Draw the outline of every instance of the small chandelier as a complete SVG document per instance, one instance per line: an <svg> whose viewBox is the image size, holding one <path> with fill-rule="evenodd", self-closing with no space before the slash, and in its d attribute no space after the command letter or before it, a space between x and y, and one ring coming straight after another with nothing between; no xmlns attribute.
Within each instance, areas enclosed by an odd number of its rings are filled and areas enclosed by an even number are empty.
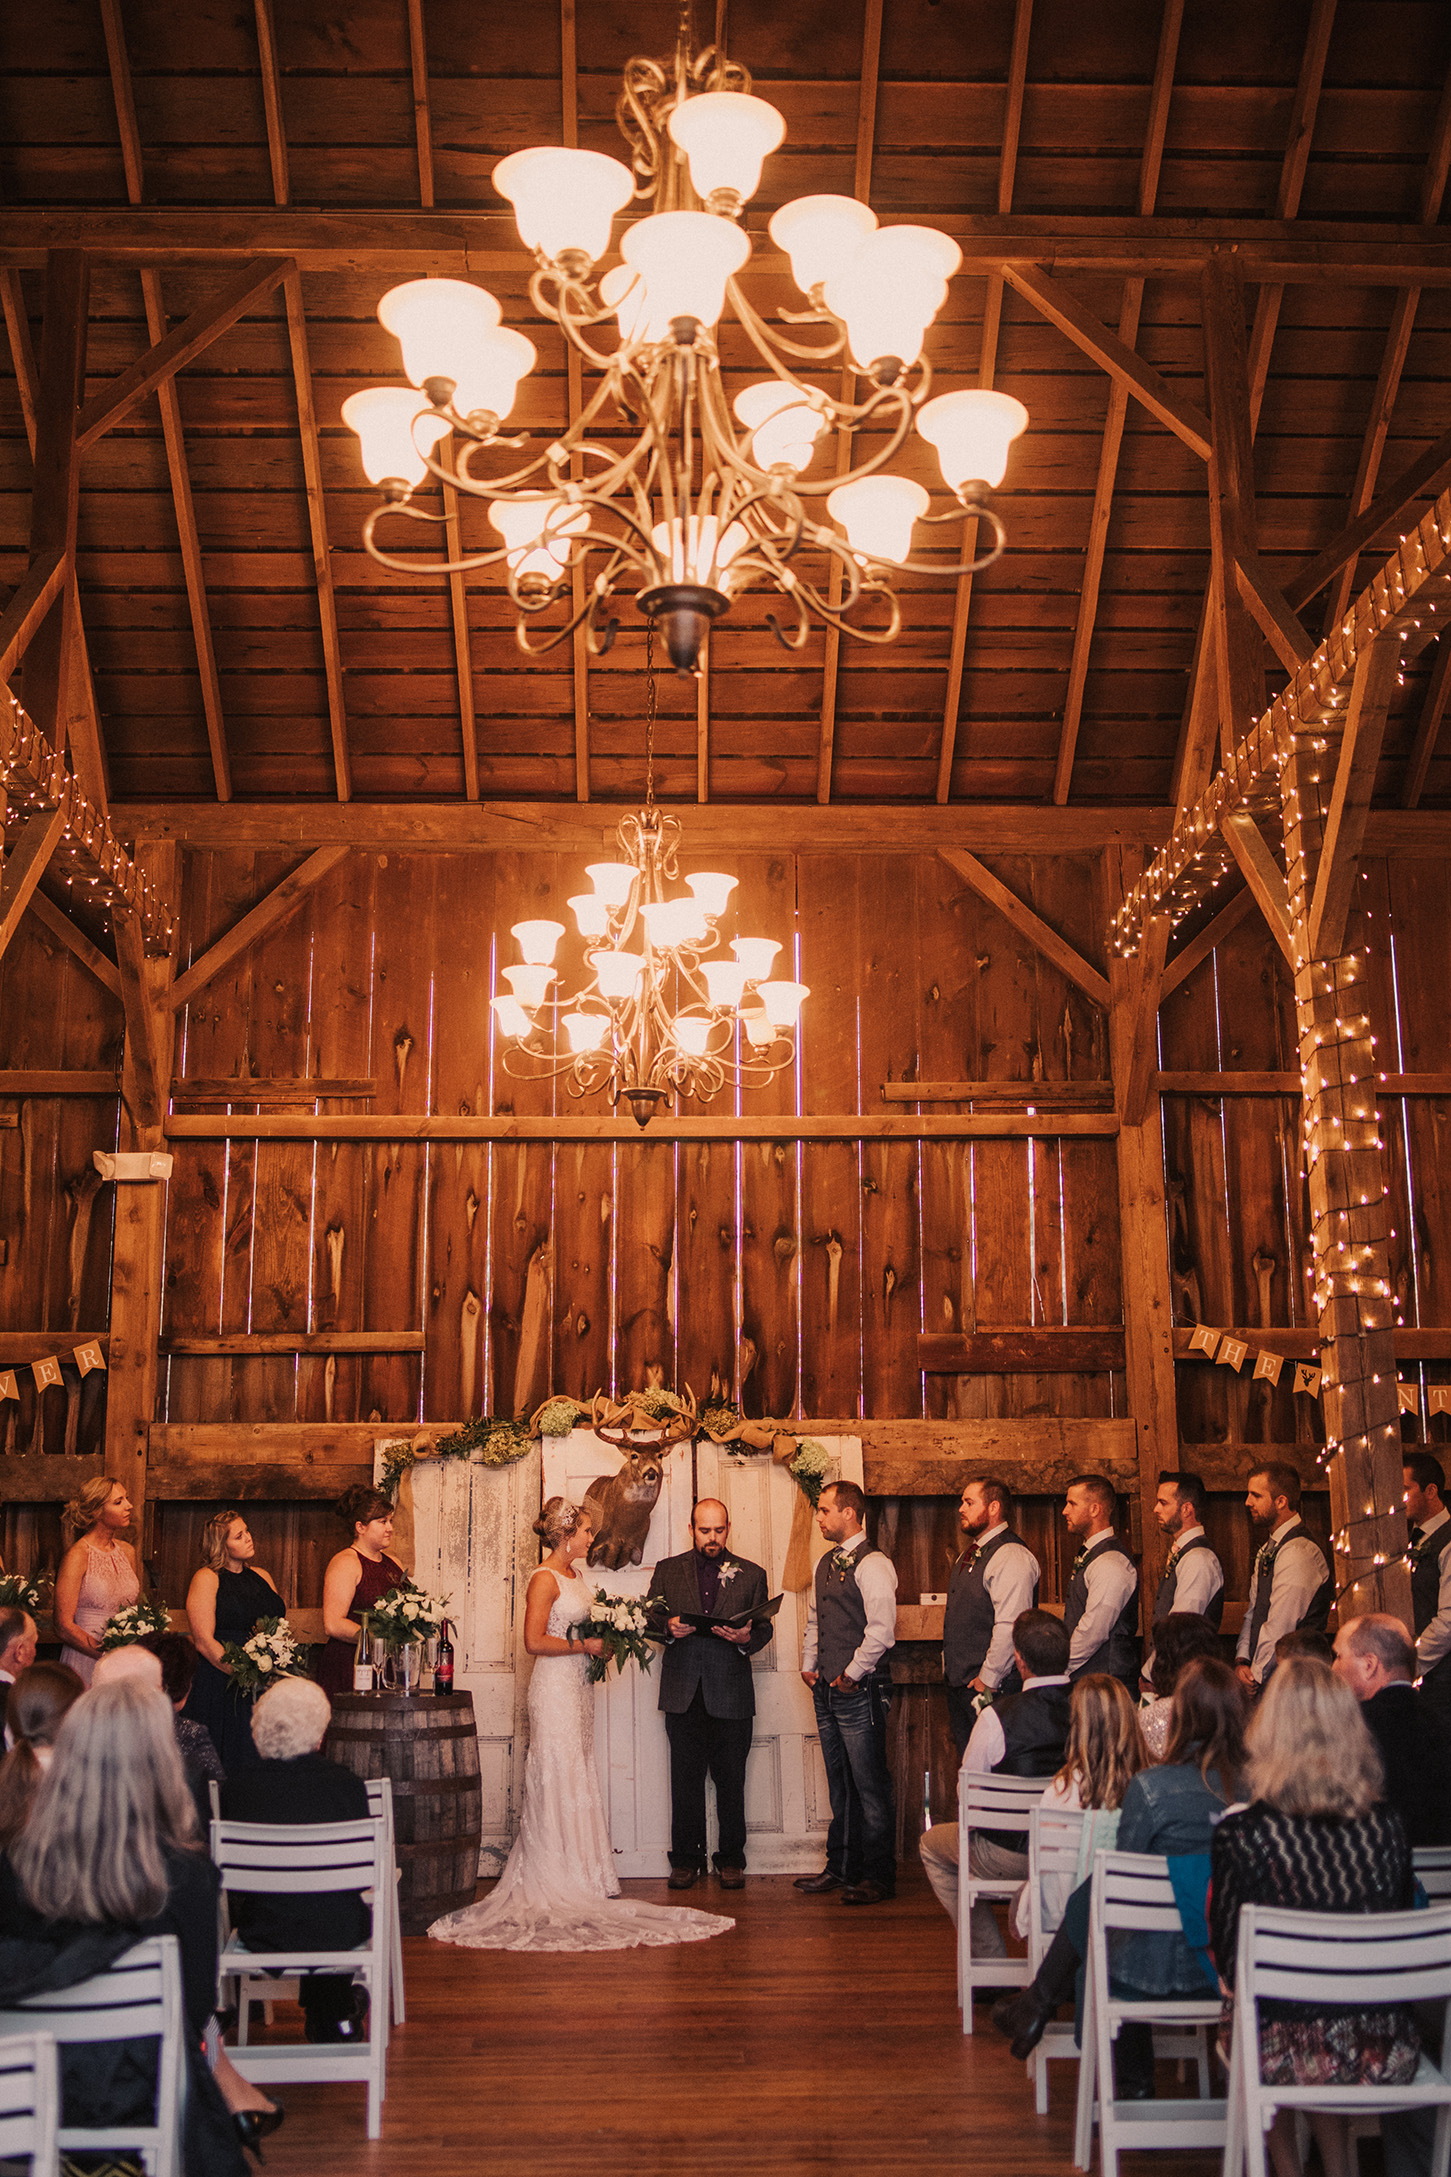
<svg viewBox="0 0 1451 2177"><path fill-rule="evenodd" d="M526 446L502 430L537 352L525 336L502 325L498 299L469 280L417 279L390 290L377 307L414 389L376 388L350 396L341 414L360 439L364 470L383 495L364 525L365 547L379 563L408 576L505 566L521 650L543 656L583 624L587 649L601 655L615 638L620 596L632 593L681 674L694 673L707 629L748 586L773 587L791 608L769 622L788 650L805 645L812 616L872 644L894 641L902 620L893 580L902 570L949 577L991 565L1007 541L988 499L1028 418L1021 403L996 391L955 391L930 399L931 369L921 349L962 256L952 239L922 224L883 228L857 198L815 194L782 205L768 227L809 307L779 314L793 334L766 325L737 283L752 247L737 221L786 125L776 108L752 94L749 74L714 47L692 58L684 32L673 66L632 59L616 112L633 166L588 150L536 147L507 156L492 174L537 262L530 299L600 377L580 416L542 451L505 473L499 451ZM414 497L427 476L488 503L499 546L453 559L428 560L378 542L380 520L445 521ZM971 520L986 525L988 549L957 566L912 558L913 527ZM769 375L727 400L716 333L726 305ZM922 484L886 469L914 428L933 448L954 504L935 514ZM861 402L835 398L799 375L845 353L866 384ZM856 464L813 479L804 475L832 430L861 446ZM635 198L653 198L653 210L624 230L620 262L595 279L618 213ZM583 570L582 603L564 624L544 630L539 618L570 593L574 568ZM622 419L636 434L623 448L594 436ZM616 345L597 344L612 320Z"/></svg>
<svg viewBox="0 0 1451 2177"><path fill-rule="evenodd" d="M518 1078L561 1078L575 1098L608 1089L612 1105L627 1102L641 1128L679 1093L709 1103L726 1083L757 1088L795 1060L794 1032L808 987L776 975L779 941L736 937L729 958L720 953L720 928L738 879L716 871L688 873L685 892L668 898L665 886L679 882L680 822L655 806L653 787L654 677L647 667L646 803L616 828L622 859L586 866L594 890L569 898L590 979L570 997L555 997L555 954L566 927L553 919L522 920L510 932L520 947L521 962L502 970L511 992L490 1001L505 1037L504 1070Z"/></svg>

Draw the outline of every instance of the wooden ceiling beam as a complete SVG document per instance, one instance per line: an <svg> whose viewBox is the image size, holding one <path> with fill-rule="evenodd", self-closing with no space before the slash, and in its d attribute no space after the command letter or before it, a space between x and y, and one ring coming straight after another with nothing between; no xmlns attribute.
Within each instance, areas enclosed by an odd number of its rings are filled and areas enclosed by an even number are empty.
<svg viewBox="0 0 1451 2177"><path fill-rule="evenodd" d="M1117 378L1111 382L1077 609L1053 787L1053 801L1060 806L1068 800L1097 611L1118 464L1127 414L1128 390ZM1185 0L1166 0L1162 15L1141 166L1138 210L1142 216L1151 215L1157 194ZM1137 277L1125 281L1121 299L1118 338L1129 348L1136 344L1145 283Z"/></svg>
<svg viewBox="0 0 1451 2177"><path fill-rule="evenodd" d="M589 654L586 633L581 617L586 602L584 561L576 555L570 565L572 634L571 647L575 793L577 803L588 803L591 797L589 720ZM567 149L578 147L578 78L576 0L560 0L562 142ZM565 341L567 405L571 428L577 423L584 405L581 356L571 341ZM570 477L577 482L583 478L583 457L577 450L570 453Z"/></svg>
<svg viewBox="0 0 1451 2177"><path fill-rule="evenodd" d="M533 1141L808 1141L1111 1138L1120 1130L1117 1117L1108 1111L1070 1111L1038 1114L1003 1112L951 1116L878 1113L832 1115L722 1114L652 1120L644 1136L635 1121L602 1114L532 1115L375 1115L171 1114L163 1124L169 1140L354 1140L458 1142L476 1140Z"/></svg>
<svg viewBox="0 0 1451 2177"><path fill-rule="evenodd" d="M167 999L173 1011L188 1003L230 965L297 909L306 894L344 858L349 850L345 845L318 849L220 937L171 984Z"/></svg>
<svg viewBox="0 0 1451 2177"><path fill-rule="evenodd" d="M1239 595L1287 672L1296 673L1312 654L1317 645L1275 583L1259 553L1241 537L1234 555L1234 571Z"/></svg>
<svg viewBox="0 0 1451 2177"><path fill-rule="evenodd" d="M120 998L121 986L119 972L114 963L82 933L68 915L42 891L37 890L30 899L30 912L49 934L69 950L96 980L116 998Z"/></svg>
<svg viewBox="0 0 1451 2177"><path fill-rule="evenodd" d="M288 206L290 195L288 153L272 0L254 0L255 22L274 203L280 207Z"/></svg>
<svg viewBox="0 0 1451 2177"><path fill-rule="evenodd" d="M1210 410L1213 453L1209 473L1209 523L1211 554L1211 616L1220 747L1226 755L1263 708L1262 640L1240 596L1236 562L1254 563L1258 547L1242 274L1234 258L1220 258L1207 265L1201 282L1205 388Z"/></svg>
<svg viewBox="0 0 1451 2177"><path fill-rule="evenodd" d="M1274 215L1281 222L1295 219L1301 201L1337 0L1315 0L1303 49L1286 148L1283 156ZM1259 287L1248 345L1249 404L1252 434L1257 427L1283 295L1283 283L1263 283Z"/></svg>
<svg viewBox="0 0 1451 2177"><path fill-rule="evenodd" d="M1284 597L1293 610L1297 612L1344 567L1351 566L1381 532L1404 521L1424 497L1435 497L1451 478L1451 432L1446 433L1395 478L1360 516L1350 523L1310 564L1284 586Z"/></svg>
<svg viewBox="0 0 1451 2177"><path fill-rule="evenodd" d="M0 681L7 680L70 577L71 565L63 549L52 548L33 559L0 616Z"/></svg>
<svg viewBox="0 0 1451 2177"><path fill-rule="evenodd" d="M1021 129L1032 18L1032 0L1017 0L1010 51L999 166L997 208L1000 215L1010 212ZM966 639L974 578L970 569L958 577L949 650L936 793L938 804L949 802L960 712ZM992 272L987 277L977 387L990 391L994 386L1001 326L1003 283L1001 276ZM960 558L969 564L976 554L980 522L974 517L964 522L961 532Z"/></svg>
<svg viewBox="0 0 1451 2177"><path fill-rule="evenodd" d="M1159 1005L1228 937L1255 905L1253 894L1246 888L1237 894L1174 958L1166 963L1160 979Z"/></svg>
<svg viewBox="0 0 1451 2177"><path fill-rule="evenodd" d="M1110 996L1109 981L975 856L963 850L940 848L940 858L991 906L1088 997L1107 1011Z"/></svg>
<svg viewBox="0 0 1451 2177"><path fill-rule="evenodd" d="M28 907L66 823L61 809L40 809L26 819L4 860L0 886L0 957L5 952ZM4 793L0 789L0 809L3 809Z"/></svg>
<svg viewBox="0 0 1451 2177"><path fill-rule="evenodd" d="M408 29L420 201L423 208L432 208L434 201L434 178L426 35L422 0L407 0Z"/></svg>
<svg viewBox="0 0 1451 2177"><path fill-rule="evenodd" d="M1296 969L1292 921L1286 880L1253 816L1241 809L1224 814L1220 829L1253 898L1293 973Z"/></svg>
<svg viewBox="0 0 1451 2177"><path fill-rule="evenodd" d="M83 452L128 415L133 407L200 354L283 281L290 261L280 258L258 259L115 378L81 408L76 437L77 451Z"/></svg>
<svg viewBox="0 0 1451 2177"><path fill-rule="evenodd" d="M1313 897L1309 904L1308 929L1311 958L1335 958L1341 952L1385 730L1386 719L1399 668L1398 646L1391 639L1370 643L1357 657L1324 827Z"/></svg>
<svg viewBox="0 0 1451 2177"><path fill-rule="evenodd" d="M1421 795L1451 694L1451 640L1444 635L1440 641L1428 688L1423 702L1401 797L1402 806L1410 811L1416 809Z"/></svg>
<svg viewBox="0 0 1451 2177"><path fill-rule="evenodd" d="M451 621L459 706L461 740L466 800L477 802L480 790L470 624L468 612L466 579L462 571L454 571L448 577ZM458 489L446 483L442 487L445 516L446 551L450 561L459 561L463 555Z"/></svg>
<svg viewBox="0 0 1451 2177"><path fill-rule="evenodd" d="M299 273L291 267L284 281L289 344L292 363L323 652L336 794L340 803L350 801L352 789L342 666L325 499L306 322Z"/></svg>
<svg viewBox="0 0 1451 2177"><path fill-rule="evenodd" d="M1058 282L1040 270L1005 262L1001 268L1008 283L1076 346L1111 375L1161 423L1207 463L1211 456L1210 418L1178 394L1159 373L1073 297Z"/></svg>

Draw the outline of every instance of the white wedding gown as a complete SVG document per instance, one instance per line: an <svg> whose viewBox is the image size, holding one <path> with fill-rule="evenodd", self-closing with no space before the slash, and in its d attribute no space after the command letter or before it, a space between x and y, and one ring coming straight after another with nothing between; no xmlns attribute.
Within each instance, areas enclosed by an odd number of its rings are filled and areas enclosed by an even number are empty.
<svg viewBox="0 0 1451 2177"><path fill-rule="evenodd" d="M528 1693L530 1736L521 1827L501 1876L490 1897L432 1923L429 1935L461 1946L530 1951L589 1951L696 1941L723 1933L735 1925L730 1917L622 1899L593 1754L594 1699L583 1654L536 1657ZM546 1626L550 1635L563 1638L588 1611L593 1597L585 1580L562 1580Z"/></svg>

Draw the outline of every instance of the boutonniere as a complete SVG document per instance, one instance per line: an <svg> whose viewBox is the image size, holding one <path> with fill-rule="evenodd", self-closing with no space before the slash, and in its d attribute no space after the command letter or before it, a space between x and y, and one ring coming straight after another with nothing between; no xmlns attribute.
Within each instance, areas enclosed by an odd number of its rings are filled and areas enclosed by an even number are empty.
<svg viewBox="0 0 1451 2177"><path fill-rule="evenodd" d="M836 1573L839 1580L844 1584L848 1573L852 1568L855 1553L841 1549L832 1552L830 1561L831 1569Z"/></svg>
<svg viewBox="0 0 1451 2177"><path fill-rule="evenodd" d="M721 1568L719 1575L719 1582L722 1586L735 1577L740 1568L737 1564L729 1563Z"/></svg>

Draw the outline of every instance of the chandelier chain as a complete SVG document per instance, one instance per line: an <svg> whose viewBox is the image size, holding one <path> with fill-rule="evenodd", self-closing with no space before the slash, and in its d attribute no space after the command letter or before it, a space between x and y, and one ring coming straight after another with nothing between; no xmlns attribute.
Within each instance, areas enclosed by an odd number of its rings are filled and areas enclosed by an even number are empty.
<svg viewBox="0 0 1451 2177"><path fill-rule="evenodd" d="M655 624L653 620L647 622L646 645L646 811L652 811L654 807L654 745L657 703L657 694L654 664Z"/></svg>

